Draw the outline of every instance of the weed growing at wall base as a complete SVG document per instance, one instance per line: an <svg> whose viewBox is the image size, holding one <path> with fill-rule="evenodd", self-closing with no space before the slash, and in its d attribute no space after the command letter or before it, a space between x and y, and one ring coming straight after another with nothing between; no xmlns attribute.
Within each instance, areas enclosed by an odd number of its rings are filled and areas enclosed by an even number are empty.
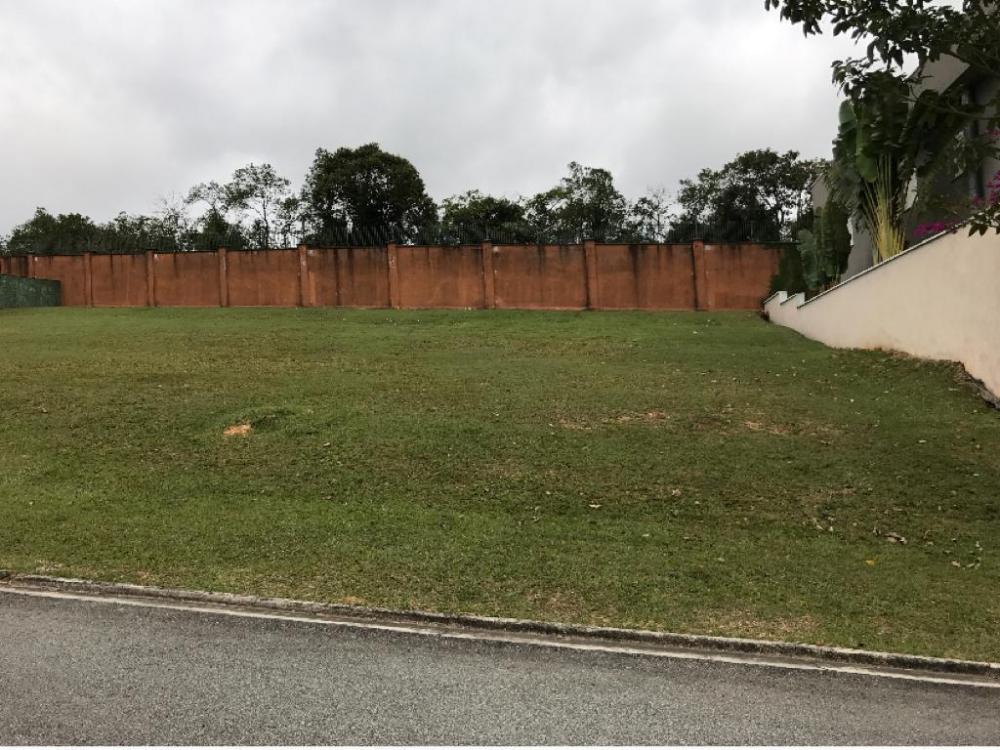
<svg viewBox="0 0 1000 750"><path fill-rule="evenodd" d="M0 312L0 379L0 569L359 603L782 639L995 660L1000 648L996 592L1000 581L1000 414L986 408L950 367L876 352L833 351L746 314L415 312L320 310L53 309Z"/></svg>

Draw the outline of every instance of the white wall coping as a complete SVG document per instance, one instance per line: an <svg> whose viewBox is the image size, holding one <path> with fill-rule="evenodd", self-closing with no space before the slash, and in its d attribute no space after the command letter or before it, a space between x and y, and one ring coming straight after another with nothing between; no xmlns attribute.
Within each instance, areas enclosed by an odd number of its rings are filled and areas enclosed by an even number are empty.
<svg viewBox="0 0 1000 750"><path fill-rule="evenodd" d="M790 295L785 299L780 302L780 305L784 305L790 302L795 303L800 303L795 305L796 307L800 307L804 304L805 296L805 292L799 292L794 294Z"/></svg>
<svg viewBox="0 0 1000 750"><path fill-rule="evenodd" d="M882 268L892 262L909 255L922 248L949 234L954 234L969 224L968 220L948 229L931 236L895 255L858 273L850 278L839 283L827 290L803 302L799 307L808 305L840 289L872 272Z"/></svg>

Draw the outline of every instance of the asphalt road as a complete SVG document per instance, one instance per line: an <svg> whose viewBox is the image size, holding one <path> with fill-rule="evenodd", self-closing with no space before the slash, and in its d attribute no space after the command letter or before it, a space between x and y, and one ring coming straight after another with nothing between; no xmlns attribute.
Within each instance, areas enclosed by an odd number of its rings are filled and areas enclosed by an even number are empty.
<svg viewBox="0 0 1000 750"><path fill-rule="evenodd" d="M294 622L19 595L0 591L0 744L465 744L663 744L842 744L1000 744L1000 690L914 682L864 675L788 670L770 667L484 643Z"/></svg>

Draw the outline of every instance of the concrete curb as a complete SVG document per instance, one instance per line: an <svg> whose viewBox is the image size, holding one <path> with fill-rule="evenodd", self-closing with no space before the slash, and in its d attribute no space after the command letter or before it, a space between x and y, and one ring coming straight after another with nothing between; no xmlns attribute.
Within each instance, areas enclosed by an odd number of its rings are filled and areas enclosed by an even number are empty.
<svg viewBox="0 0 1000 750"><path fill-rule="evenodd" d="M1000 663L980 662L785 642L695 635L470 615L368 607L190 590L163 588L133 584L103 582L16 573L0 570L0 590L17 588L109 596L159 599L176 602L235 606L283 613L343 617L376 623L447 626L476 630L528 634L677 648L694 651L736 654L763 657L780 657L861 666L979 677L1000 682Z"/></svg>

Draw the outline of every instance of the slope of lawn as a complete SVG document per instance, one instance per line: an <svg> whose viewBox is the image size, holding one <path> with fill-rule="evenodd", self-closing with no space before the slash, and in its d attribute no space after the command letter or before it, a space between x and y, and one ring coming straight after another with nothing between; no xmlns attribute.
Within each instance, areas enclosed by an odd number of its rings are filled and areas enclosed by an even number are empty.
<svg viewBox="0 0 1000 750"><path fill-rule="evenodd" d="M748 314L49 309L0 312L0 569L375 605L769 638L996 660L1000 654L1000 422L950 364L921 362L885 353L833 351ZM250 432L225 437L227 428L244 424Z"/></svg>

